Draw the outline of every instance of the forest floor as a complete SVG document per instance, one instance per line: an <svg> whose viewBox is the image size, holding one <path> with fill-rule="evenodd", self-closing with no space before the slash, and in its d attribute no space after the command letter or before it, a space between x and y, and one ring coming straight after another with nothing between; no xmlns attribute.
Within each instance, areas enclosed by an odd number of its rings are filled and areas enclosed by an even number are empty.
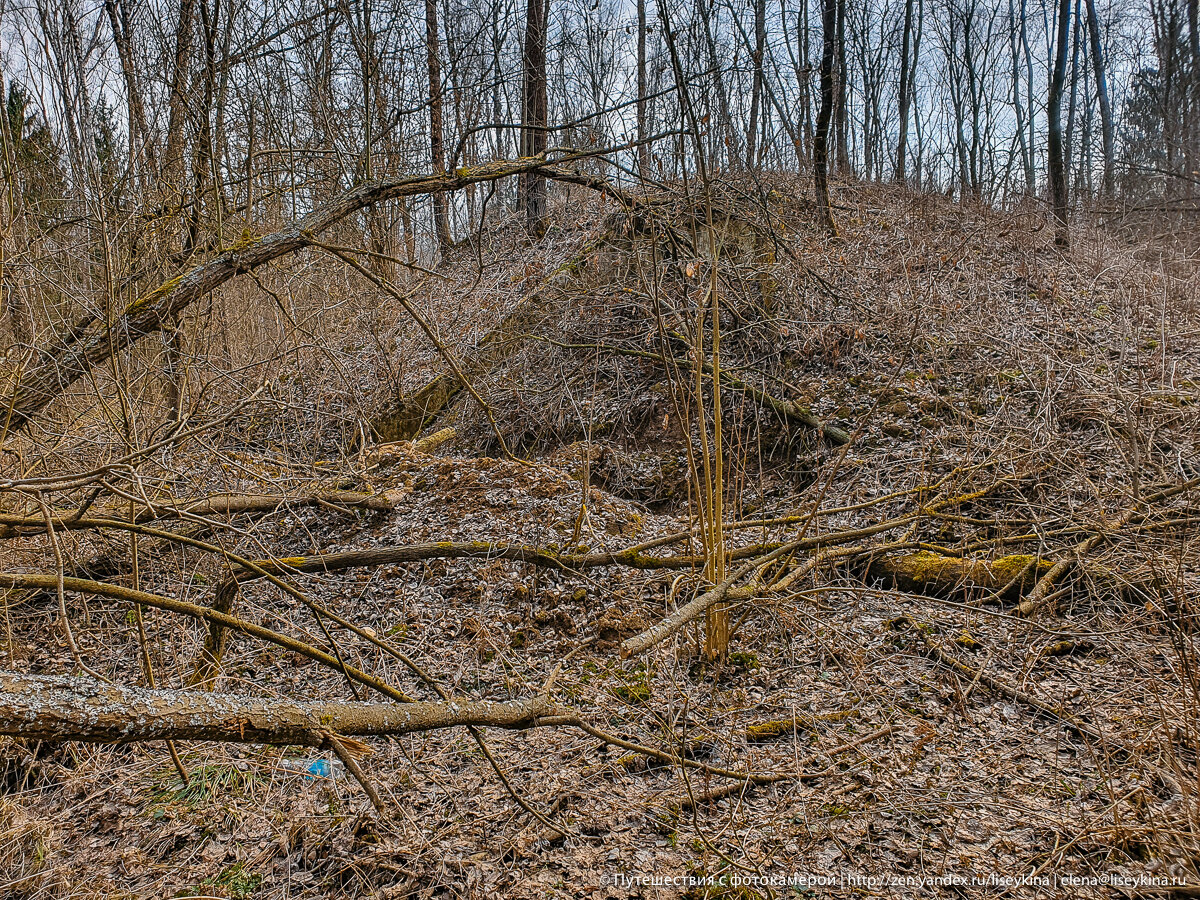
<svg viewBox="0 0 1200 900"><path fill-rule="evenodd" d="M725 412L730 520L794 520L730 531L730 548L847 531L905 516L904 546L868 542L853 554L816 561L786 592L740 604L729 659L705 665L697 627L626 659L618 648L700 590L693 568L606 567L565 572L507 560L434 559L294 578L305 594L400 647L458 697L528 699L554 677L554 698L606 732L701 764L687 767L608 745L571 726L485 732L507 786L463 729L375 741L362 767L389 810L378 816L358 784L334 763L328 778L296 771L310 750L216 744L181 744L185 786L162 744L55 747L7 741L0 783L0 895L18 897L365 897L1164 896L1200 882L1200 672L1191 620L1200 590L1200 511L1194 489L1152 499L1200 476L1200 268L1181 253L1080 226L1069 254L1057 252L1038 212L1000 213L888 188L838 187L840 239L825 239L783 181L761 209L732 191L725 200L779 240L723 268L725 366L853 435L845 451L732 390ZM323 337L332 364L285 363L276 385L281 412L181 449L168 464L179 497L229 491L299 493L316 486L390 491L391 510L286 506L223 533L245 555L283 557L439 541L492 541L593 552L626 548L693 527L685 408L655 362L625 351L656 351L687 323L687 300L704 288L703 266L681 255L644 266L635 240L614 238L608 209L593 206L534 246L499 228L428 284L420 304L456 353L465 356L532 291L542 294L541 318L474 382L494 421L465 393L430 428L454 425L457 438L429 453L402 446L372 469L352 443L355 404L417 388L446 366L402 312L382 331L347 314L341 332ZM951 584L885 563L931 552L994 561L1019 553L1053 561L1100 534L1043 607L1021 616L1014 595L964 578ZM220 691L307 699L348 695L340 675L236 636L226 653ZM53 593L29 592L5 601L8 668L32 672L74 672ZM71 598L79 655L113 680L139 681L138 628L130 609ZM223 573L215 562L147 544L141 587L205 604ZM161 684L182 686L203 635L192 623L149 610L144 621ZM259 581L245 588L238 609L254 621L320 641L306 607ZM124 538L64 537L80 569L129 584ZM358 666L418 696L432 696L396 659L361 641L345 647ZM8 541L3 569L44 570L45 538ZM710 769L803 775L706 799L728 783Z"/></svg>

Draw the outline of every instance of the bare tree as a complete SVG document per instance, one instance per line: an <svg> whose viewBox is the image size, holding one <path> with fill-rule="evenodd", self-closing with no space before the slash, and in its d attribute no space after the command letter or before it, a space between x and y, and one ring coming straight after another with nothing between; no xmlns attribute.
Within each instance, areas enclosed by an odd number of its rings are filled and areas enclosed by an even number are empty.
<svg viewBox="0 0 1200 900"><path fill-rule="evenodd" d="M1059 0L1056 22L1056 45L1053 69L1048 98L1048 145L1049 175L1052 207L1056 223L1055 243L1065 249L1069 244L1068 207L1068 189L1064 155L1062 120L1062 105L1066 75L1071 16L1071 0Z"/></svg>
<svg viewBox="0 0 1200 900"><path fill-rule="evenodd" d="M747 129L747 165L753 168L757 167L762 149L758 142L759 117L764 87L764 72L763 68L766 39L766 0L754 0L754 44L752 54L752 84L749 123Z"/></svg>
<svg viewBox="0 0 1200 900"><path fill-rule="evenodd" d="M430 121L430 155L433 172L438 173L445 171L445 159L442 90L439 56L438 21L436 0L424 0L426 35L425 41ZM439 249L444 254L452 242L445 196L437 193L432 199L434 229Z"/></svg>
<svg viewBox="0 0 1200 900"><path fill-rule="evenodd" d="M547 97L546 48L548 0L527 0L526 21L522 70L523 75L522 88L521 144L520 153L521 157L540 157L547 148L548 101ZM520 203L524 210L527 226L532 234L539 236L545 232L547 223L547 189L545 177L540 172L532 171L521 176Z"/></svg>
<svg viewBox="0 0 1200 900"><path fill-rule="evenodd" d="M636 120L638 147L637 152L639 174L648 178L650 171L650 149L647 139L649 135L648 127L647 70L646 48L647 26L646 0L637 0L636 71Z"/></svg>
<svg viewBox="0 0 1200 900"><path fill-rule="evenodd" d="M1090 50L1094 71L1096 89L1100 111L1103 147L1103 193L1106 198L1111 198L1114 189L1115 154L1113 121L1099 21L1096 10L1095 0L1086 0ZM1196 4L1193 0L1192 5L1193 10Z"/></svg>
<svg viewBox="0 0 1200 900"><path fill-rule="evenodd" d="M834 73L839 0L822 0L822 54L820 68L820 103L814 140L814 180L817 198L818 216L822 225L831 236L837 236L837 229L833 219L828 184L830 122L833 112L835 98Z"/></svg>
<svg viewBox="0 0 1200 900"><path fill-rule="evenodd" d="M907 139L912 95L912 73L910 63L910 48L912 43L913 27L914 0L905 0L900 61L899 102L899 118L895 174L895 180L902 184L906 182Z"/></svg>

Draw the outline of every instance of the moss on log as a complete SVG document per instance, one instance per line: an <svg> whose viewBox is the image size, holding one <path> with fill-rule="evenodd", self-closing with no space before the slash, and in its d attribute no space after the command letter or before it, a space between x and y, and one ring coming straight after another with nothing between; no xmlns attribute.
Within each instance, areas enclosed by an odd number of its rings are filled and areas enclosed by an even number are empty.
<svg viewBox="0 0 1200 900"><path fill-rule="evenodd" d="M973 587L1015 595L1035 584L1039 575L1049 570L1053 563L1028 554L1015 554L992 560L951 557L928 551L918 551L913 553L884 555L872 558L867 571L869 577L883 580L904 591L947 594Z"/></svg>

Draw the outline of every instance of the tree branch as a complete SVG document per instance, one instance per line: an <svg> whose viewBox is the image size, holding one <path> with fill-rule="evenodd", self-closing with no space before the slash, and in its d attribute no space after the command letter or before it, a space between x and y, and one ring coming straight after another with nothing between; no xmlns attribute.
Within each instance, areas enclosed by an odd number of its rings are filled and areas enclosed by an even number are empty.
<svg viewBox="0 0 1200 900"><path fill-rule="evenodd" d="M554 168L562 164L615 152L624 146L566 153L551 162L542 156L498 161L457 169L453 172L374 181L353 188L285 228L262 237L244 237L214 257L169 280L133 302L108 325L96 318L72 330L62 347L41 349L28 369L17 374L0 401L0 434L7 434L10 429L22 429L53 400L95 366L103 365L113 356L159 330L182 313L192 303L236 277L272 261L313 246L322 232L368 206L399 198L448 192L538 170L551 178L565 177L566 171Z"/></svg>
<svg viewBox="0 0 1200 900"><path fill-rule="evenodd" d="M517 729L536 726L539 718L550 711L549 700L543 696L519 703L484 701L422 702L403 703L325 702L305 703L193 691L157 690L102 683L91 678L33 675L0 670L0 734L38 740L119 743L165 740L198 740L246 743L287 744L331 748L331 734L343 744L355 745L339 736L389 736L468 725Z"/></svg>

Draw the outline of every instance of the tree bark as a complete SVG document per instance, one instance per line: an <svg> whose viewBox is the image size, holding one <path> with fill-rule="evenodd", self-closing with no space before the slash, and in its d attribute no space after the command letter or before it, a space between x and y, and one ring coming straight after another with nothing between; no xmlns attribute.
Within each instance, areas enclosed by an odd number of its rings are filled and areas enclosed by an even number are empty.
<svg viewBox="0 0 1200 900"><path fill-rule="evenodd" d="M1034 176L1032 163L1031 150L1027 145L1027 136L1025 120L1025 110L1021 100L1020 79L1020 54L1019 33L1024 23L1018 24L1013 0L1008 0L1010 50L1012 66L1012 94L1016 123L1016 139L1024 176L1027 193L1032 193L1034 185Z"/></svg>
<svg viewBox="0 0 1200 900"><path fill-rule="evenodd" d="M163 164L163 175L168 182L178 182L182 175L182 170L187 94L196 4L196 0L180 0L178 21L175 38L175 55L169 99L167 141ZM178 187L177 183L171 186Z"/></svg>
<svg viewBox="0 0 1200 900"><path fill-rule="evenodd" d="M835 123L836 165L838 171L844 175L853 174L849 151L848 68L846 58L845 36L846 20L846 0L836 0L836 36Z"/></svg>
<svg viewBox="0 0 1200 900"><path fill-rule="evenodd" d="M648 136L648 94L646 48L647 25L646 0L637 0L637 39L636 84L637 94L636 113L638 174L643 178L650 177L650 148L646 140Z"/></svg>
<svg viewBox="0 0 1200 900"><path fill-rule="evenodd" d="M1068 191L1064 155L1062 119L1062 105L1069 45L1071 0L1060 0L1057 21L1056 53L1048 99L1048 164L1052 206L1055 219L1055 244L1064 249L1069 246L1068 205Z"/></svg>
<svg viewBox="0 0 1200 900"><path fill-rule="evenodd" d="M547 127L548 111L546 64L546 23L548 0L528 0L527 5L523 60L521 157L541 157L547 147ZM531 169L520 177L519 202L525 213L527 227L531 234L539 237L545 233L547 222L547 188L544 174Z"/></svg>
<svg viewBox="0 0 1200 900"><path fill-rule="evenodd" d="M432 169L435 174L444 172L445 164L443 109L439 55L439 45L436 0L425 0L426 42L426 59L429 90L430 126L430 148ZM434 227L440 253L444 254L452 243L445 195L439 193L432 196Z"/></svg>
<svg viewBox="0 0 1200 900"><path fill-rule="evenodd" d="M467 725L518 729L536 726L539 718L551 710L544 696L520 703L482 701L420 702L405 703L329 702L302 703L284 700L270 700L198 691L157 690L106 684L89 678L35 675L0 670L0 733L32 740L119 743L165 740L193 740L331 747L331 736L391 736Z"/></svg>
<svg viewBox="0 0 1200 900"><path fill-rule="evenodd" d="M1115 151L1112 113L1107 81L1099 23L1096 8L1095 0L1086 0L1086 4L1091 51L1101 119L1103 148L1103 194L1106 199L1112 197L1114 188Z"/></svg>
<svg viewBox="0 0 1200 900"><path fill-rule="evenodd" d="M762 97L764 85L763 63L766 39L766 0L755 0L754 9L754 43L752 55L752 64L753 70L752 81L751 102L747 132L747 166L754 170L758 164L758 155L762 152L758 142L759 116L762 105Z"/></svg>
<svg viewBox="0 0 1200 900"><path fill-rule="evenodd" d="M822 0L822 17L823 45L820 72L820 102L814 139L814 179L817 198L818 214L821 224L832 237L838 234L832 216L828 186L830 124L834 103L835 34L836 29L838 0Z"/></svg>
<svg viewBox="0 0 1200 900"><path fill-rule="evenodd" d="M906 0L903 27L900 66L899 99L899 129L897 145L897 156L895 172L895 180L901 184L906 184L906 167L908 120L911 102L912 80L909 62L914 0Z"/></svg>
<svg viewBox="0 0 1200 900"><path fill-rule="evenodd" d="M117 0L104 0L104 5L121 68L127 94L128 128L128 140L131 165L137 170L144 164L149 171L140 177L146 183L152 181L155 164L150 137L147 127L141 90L137 77L137 69L130 43L130 28L127 3Z"/></svg>

